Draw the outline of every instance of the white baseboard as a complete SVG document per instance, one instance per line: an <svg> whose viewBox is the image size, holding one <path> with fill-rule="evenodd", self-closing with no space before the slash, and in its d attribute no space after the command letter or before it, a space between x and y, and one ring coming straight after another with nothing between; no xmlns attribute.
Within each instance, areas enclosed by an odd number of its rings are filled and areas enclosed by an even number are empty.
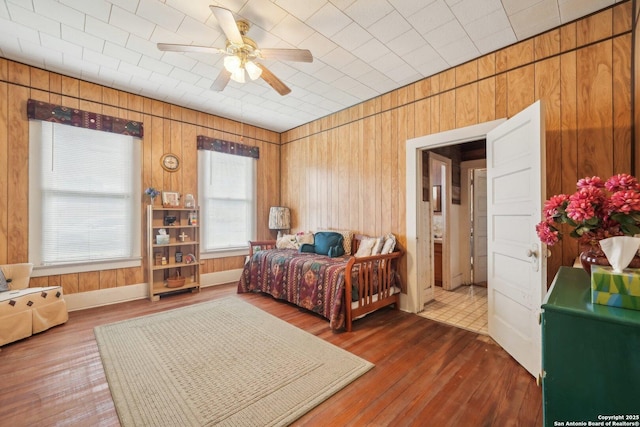
<svg viewBox="0 0 640 427"><path fill-rule="evenodd" d="M138 284L72 294L67 294L64 296L67 306L68 311L74 311L103 306L135 300L149 298L148 285L145 283ZM202 288L224 284L233 283L238 281L243 269L236 269L205 274L200 275Z"/></svg>

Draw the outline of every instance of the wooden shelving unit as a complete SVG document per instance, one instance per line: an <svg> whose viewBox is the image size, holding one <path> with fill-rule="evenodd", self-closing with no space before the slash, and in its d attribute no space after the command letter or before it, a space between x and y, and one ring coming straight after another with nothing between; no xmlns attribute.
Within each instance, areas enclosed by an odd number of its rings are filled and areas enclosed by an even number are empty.
<svg viewBox="0 0 640 427"><path fill-rule="evenodd" d="M190 289L194 292L198 292L200 287L199 232L200 215L199 208L163 208L148 206L147 211L148 237L148 275L149 297L151 301L156 301L164 294ZM185 279L184 285L177 287L170 287L168 278L174 278L179 275ZM163 228L169 237L168 243L158 243L157 237ZM172 225L166 225L165 217L176 217Z"/></svg>

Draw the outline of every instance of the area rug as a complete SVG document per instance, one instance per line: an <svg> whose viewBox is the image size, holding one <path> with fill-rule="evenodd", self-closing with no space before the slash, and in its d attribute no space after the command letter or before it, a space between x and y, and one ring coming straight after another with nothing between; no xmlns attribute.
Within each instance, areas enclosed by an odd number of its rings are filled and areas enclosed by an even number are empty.
<svg viewBox="0 0 640 427"><path fill-rule="evenodd" d="M108 382L120 421L123 426L210 426L214 425L253 426L276 426L289 424L372 368L373 364L289 324L235 297L231 297L97 327L94 331Z"/></svg>

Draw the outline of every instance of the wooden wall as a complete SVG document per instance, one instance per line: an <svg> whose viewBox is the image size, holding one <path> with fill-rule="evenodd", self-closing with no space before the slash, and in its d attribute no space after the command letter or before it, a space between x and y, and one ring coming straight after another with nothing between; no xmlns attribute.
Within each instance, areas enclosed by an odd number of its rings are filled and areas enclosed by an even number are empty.
<svg viewBox="0 0 640 427"><path fill-rule="evenodd" d="M605 179L614 173L632 172L631 48L632 3L628 1L490 54L282 134L282 204L291 208L294 229L346 228L371 235L378 235L391 231L398 236L400 244L405 244L405 144L408 139L514 115L538 99L544 100L546 111L547 195L574 192L577 179L597 174ZM575 240L567 237L562 243L551 248L552 256L549 260L549 278L553 277L559 265L571 265L578 252Z"/></svg>
<svg viewBox="0 0 640 427"><path fill-rule="evenodd" d="M266 238L271 235L267 227L269 207L280 202L279 151L280 134L237 122L60 75L0 58L0 264L24 262L28 261L28 145L29 141L26 103L29 98L136 121L142 121L144 125L144 137L142 141L142 191L150 185L160 190L197 194L197 162L196 135L203 135L240 143L242 131L244 144L260 147L260 158L258 162L258 238ZM62 285L67 294L146 282L144 267L32 278L30 286ZM230 257L204 261L201 272L205 273L241 268L245 257ZM171 173L164 171L160 165L160 157L167 152L177 153L183 159L179 172ZM146 248L145 208L141 220L143 229L142 248ZM149 203L148 197L143 195L140 202L143 207Z"/></svg>

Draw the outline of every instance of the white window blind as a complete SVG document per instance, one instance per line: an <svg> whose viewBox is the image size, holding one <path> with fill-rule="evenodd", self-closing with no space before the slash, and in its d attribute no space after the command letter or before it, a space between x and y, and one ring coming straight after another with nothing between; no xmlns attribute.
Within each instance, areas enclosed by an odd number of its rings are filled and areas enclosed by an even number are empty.
<svg viewBox="0 0 640 427"><path fill-rule="evenodd" d="M108 263L136 260L139 266L141 233L140 218L140 175L139 140L129 136L42 121L30 121L30 258L35 267L69 266L75 264L91 264L90 268L71 269L71 271L95 270L109 267L94 265L98 263ZM111 268L122 267L113 264Z"/></svg>
<svg viewBox="0 0 640 427"><path fill-rule="evenodd" d="M254 238L255 232L256 215L255 190L255 159L241 156L206 150L199 150L199 197L203 220L201 224L201 251L205 253L209 252L230 251L248 247L248 241Z"/></svg>

